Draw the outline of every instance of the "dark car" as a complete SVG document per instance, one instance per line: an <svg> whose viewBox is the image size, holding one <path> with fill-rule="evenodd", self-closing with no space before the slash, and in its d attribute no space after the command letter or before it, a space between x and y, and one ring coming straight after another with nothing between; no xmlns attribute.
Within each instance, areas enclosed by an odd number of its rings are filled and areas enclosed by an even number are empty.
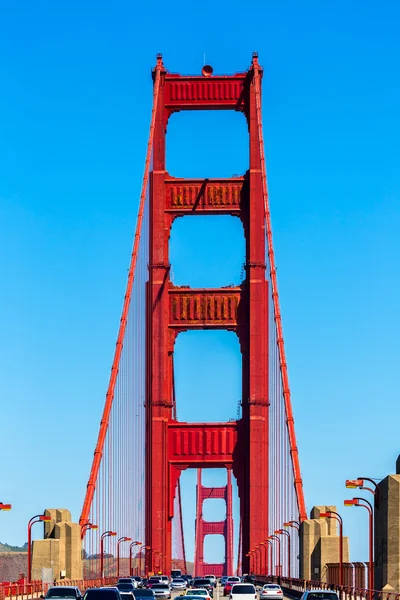
<svg viewBox="0 0 400 600"><path fill-rule="evenodd" d="M133 583L131 581L129 582L118 582L116 586L120 592L128 592L133 591L136 589Z"/></svg>
<svg viewBox="0 0 400 600"><path fill-rule="evenodd" d="M118 589L114 588L93 588L87 590L84 596L84 600L122 600Z"/></svg>
<svg viewBox="0 0 400 600"><path fill-rule="evenodd" d="M251 584L255 585L256 581L256 579L255 575L252 575L248 574L244 576L243 581L243 582L247 583L251 583Z"/></svg>
<svg viewBox="0 0 400 600"><path fill-rule="evenodd" d="M154 591L151 589L135 589L133 592L134 599L141 600L145 598L146 600L150 600L155 597Z"/></svg>
<svg viewBox="0 0 400 600"><path fill-rule="evenodd" d="M161 578L156 576L151 576L148 580L146 585L147 585L148 588L152 588L155 585L161 583Z"/></svg>
<svg viewBox="0 0 400 600"><path fill-rule="evenodd" d="M211 597L213 597L214 586L213 585L209 579L205 578L195 578L193 582L191 587L194 588L201 588L206 589Z"/></svg>
<svg viewBox="0 0 400 600"><path fill-rule="evenodd" d="M63 598L74 599L82 599L83 595L78 587L72 586L54 586L49 588L45 597L47 599L59 599Z"/></svg>

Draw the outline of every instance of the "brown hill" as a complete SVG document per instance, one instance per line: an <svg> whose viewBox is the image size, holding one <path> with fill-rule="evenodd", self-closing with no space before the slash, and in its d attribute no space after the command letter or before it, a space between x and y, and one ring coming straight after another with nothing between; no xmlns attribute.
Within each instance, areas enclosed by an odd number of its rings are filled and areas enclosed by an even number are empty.
<svg viewBox="0 0 400 600"><path fill-rule="evenodd" d="M9 581L13 582L17 581L20 577L20 575L26 576L27 570L27 552L0 552L0 581Z"/></svg>

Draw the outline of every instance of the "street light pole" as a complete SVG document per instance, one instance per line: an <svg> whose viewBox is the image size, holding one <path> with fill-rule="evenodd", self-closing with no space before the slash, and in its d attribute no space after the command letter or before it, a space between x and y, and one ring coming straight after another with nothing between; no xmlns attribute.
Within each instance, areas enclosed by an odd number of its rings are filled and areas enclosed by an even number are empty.
<svg viewBox="0 0 400 600"><path fill-rule="evenodd" d="M285 530L281 529L277 531L279 532L278 533L283 535L284 534L287 538L287 561L288 577L290 580L291 574L291 542L290 533Z"/></svg>
<svg viewBox="0 0 400 600"><path fill-rule="evenodd" d="M31 581L32 561L32 548L31 531L32 525L38 522L47 522L52 520L50 516L42 515L36 515L30 519L28 523L28 543L27 541L28 547L28 583L32 582Z"/></svg>
<svg viewBox="0 0 400 600"><path fill-rule="evenodd" d="M131 577L134 573L133 572L133 566L132 562L133 554L133 547L141 544L143 542L139 541L134 541L130 544L129 551L129 569L130 575Z"/></svg>
<svg viewBox="0 0 400 600"><path fill-rule="evenodd" d="M276 540L278 543L278 558L277 571L278 571L277 575L280 576L282 575L281 571L282 567L281 562L281 541L278 535L272 535L268 538L271 539Z"/></svg>
<svg viewBox="0 0 400 600"><path fill-rule="evenodd" d="M372 599L372 591L374 587L373 560L373 545L374 541L373 536L373 509L371 503L364 498L359 498L357 497L350 500L345 500L344 503L345 506L357 506L364 507L368 511L369 515L369 556L368 583L370 591L370 596ZM360 504L361 501L367 504Z"/></svg>
<svg viewBox="0 0 400 600"><path fill-rule="evenodd" d="M121 576L120 575L120 546L122 542L127 541L131 541L131 539L130 537L122 536L124 537L120 537L117 542L117 577Z"/></svg>
<svg viewBox="0 0 400 600"><path fill-rule="evenodd" d="M339 522L339 585L343 587L343 578L344 580L343 573L343 523L342 518L339 513L330 510L324 513L322 511L320 514L320 518L332 518Z"/></svg>
<svg viewBox="0 0 400 600"><path fill-rule="evenodd" d="M102 533L100 540L100 576L102 580L104 576L104 541L105 537L113 537L117 535L117 533L110 530Z"/></svg>

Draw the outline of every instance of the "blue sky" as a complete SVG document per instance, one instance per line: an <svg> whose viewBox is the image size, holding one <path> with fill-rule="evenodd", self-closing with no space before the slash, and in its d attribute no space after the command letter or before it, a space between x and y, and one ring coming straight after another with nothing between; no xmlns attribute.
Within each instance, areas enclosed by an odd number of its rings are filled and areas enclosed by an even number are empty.
<svg viewBox="0 0 400 600"><path fill-rule="evenodd" d="M353 560L367 559L366 513L342 507L345 478L366 475L379 478L393 471L398 452L399 406L397 388L400 329L398 314L400 239L400 127L399 4L393 1L264 2L246 7L241 3L146 3L89 1L29 2L3 3L0 12L0 262L1 500L13 502L13 512L0 514L0 540L18 545L26 541L26 520L47 506L67 506L78 519L98 427L114 347L134 229L147 137L152 92L150 71L160 50L169 71L199 73L204 55L217 73L240 71L249 66L252 50L258 50L264 70L263 97L264 135L284 328L302 471L308 510L315 504L336 504L343 512ZM239 354L228 334L213 337L212 348L203 334L182 336L177 359L178 409L183 418L201 419L197 400L208 398L201 410L234 417L240 392ZM241 115L199 115L173 115L168 130L168 166L172 175L231 175L247 169L246 129ZM175 282L196 285L221 285L239 280L244 238L238 221L227 219L212 223L181 220L174 225L171 238L171 257ZM186 359L192 352L212 370L194 396ZM186 528L193 527L194 506L188 499L185 509Z"/></svg>

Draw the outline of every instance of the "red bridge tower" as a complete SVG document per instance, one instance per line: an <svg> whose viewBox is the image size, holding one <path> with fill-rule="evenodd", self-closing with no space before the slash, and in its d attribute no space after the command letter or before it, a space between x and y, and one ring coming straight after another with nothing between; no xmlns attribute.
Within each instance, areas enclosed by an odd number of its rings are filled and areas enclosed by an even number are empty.
<svg viewBox="0 0 400 600"><path fill-rule="evenodd" d="M232 488L231 471L227 470L227 485L223 487L203 487L201 479L201 469L198 469L197 486L196 527L194 573L199 577L212 574L219 578L225 574L234 572L233 567L233 525L232 502ZM216 564L204 563L204 540L207 535L214 535L218 534L223 536L225 541L225 559L224 563ZM203 502L207 499L223 499L226 503L226 515L224 521L212 522L203 520Z"/></svg>
<svg viewBox="0 0 400 600"><path fill-rule="evenodd" d="M268 284L266 280L266 229L256 97L255 70L260 73L256 57L250 71L229 76L185 76L166 72L160 57L153 75L158 87L153 144L153 170L150 176L150 253L147 313L147 379L146 544L164 555L163 571L168 572L171 564L171 526L177 482L182 470L189 468L217 468L232 469L238 483L242 531L243 568L248 570L247 552L268 537ZM239 338L242 355L242 418L238 422L220 423L186 423L173 420L173 355L176 336L182 331L213 328L234 330ZM165 142L168 119L173 112L196 109L207 110L223 109L241 111L247 120L249 131L249 170L244 176L227 179L184 179L171 177L166 170ZM246 239L246 279L240 287L219 289L193 289L174 287L170 280L170 268L168 248L171 227L175 218L185 215L211 215L228 214L242 219ZM215 140L223 149L224 140Z"/></svg>

